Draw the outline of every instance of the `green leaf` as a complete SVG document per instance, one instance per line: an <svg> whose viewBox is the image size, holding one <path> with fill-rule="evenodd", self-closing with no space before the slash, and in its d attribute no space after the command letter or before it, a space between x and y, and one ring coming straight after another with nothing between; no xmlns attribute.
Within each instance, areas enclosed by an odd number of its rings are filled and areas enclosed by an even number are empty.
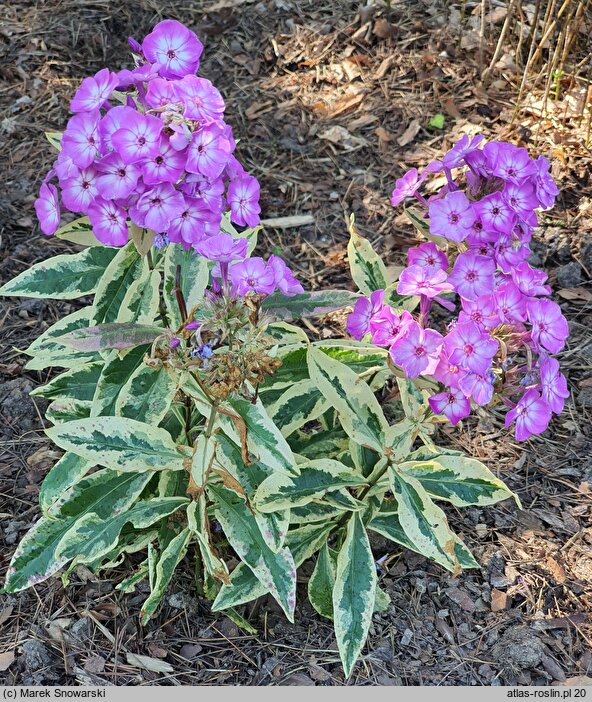
<svg viewBox="0 0 592 702"><path fill-rule="evenodd" d="M241 562L233 571L228 585L223 585L212 606L212 611L219 611L245 603L267 594L268 590L256 577L245 563ZM321 525L313 524L290 531L287 536L286 543L293 556L296 567L298 567L312 556L326 541L334 525L330 524Z"/></svg>
<svg viewBox="0 0 592 702"><path fill-rule="evenodd" d="M229 399L228 403L245 422L247 433L247 444L250 452L254 454L257 460L269 469L290 475L297 475L299 471L289 445L266 411L260 399L254 404L242 398Z"/></svg>
<svg viewBox="0 0 592 702"><path fill-rule="evenodd" d="M118 318L124 298L132 282L149 278L150 272L146 260L141 258L132 242L128 242L124 247L120 249L105 271L96 290L91 321L91 326L115 322Z"/></svg>
<svg viewBox="0 0 592 702"><path fill-rule="evenodd" d="M342 517L346 510L340 505L329 504L325 501L313 501L303 506L291 509L290 514L290 524L311 524L317 522L323 522L327 520L332 520L337 517Z"/></svg>
<svg viewBox="0 0 592 702"><path fill-rule="evenodd" d="M439 129L443 129L445 122L445 118L443 114L439 113L431 117L428 123L428 128Z"/></svg>
<svg viewBox="0 0 592 702"><path fill-rule="evenodd" d="M185 321L181 317L174 290L175 286L177 265L181 265L180 289L184 298L188 312L202 303L204 292L209 280L209 268L207 259L195 253L192 249L186 251L181 245L172 245L167 247L164 263L164 285L163 294L172 328L177 328Z"/></svg>
<svg viewBox="0 0 592 702"><path fill-rule="evenodd" d="M328 545L325 543L319 552L315 566L308 583L308 594L309 600L315 610L322 616L332 620L333 618L333 590L336 576L337 554L329 549Z"/></svg>
<svg viewBox="0 0 592 702"><path fill-rule="evenodd" d="M315 420L329 408L329 403L321 394L317 386L312 380L308 379L296 383L286 390L269 408L269 414L273 422L281 431L284 436L288 436L308 422Z"/></svg>
<svg viewBox="0 0 592 702"><path fill-rule="evenodd" d="M328 491L349 486L356 486L364 484L365 480L363 476L357 475L340 462L330 459L318 459L300 465L300 476L288 476L276 473L268 477L259 487L255 496L255 507L264 512L272 512L279 509L288 509L304 505L315 499L319 499Z"/></svg>
<svg viewBox="0 0 592 702"><path fill-rule="evenodd" d="M61 139L63 135L63 132L57 131L46 131L45 134L46 139L48 140L52 147L59 151L61 150Z"/></svg>
<svg viewBox="0 0 592 702"><path fill-rule="evenodd" d="M348 435L360 445L372 448L381 453L385 443L385 433L388 429L388 424L378 402L368 385L352 370L314 347L309 347L307 358L310 377L318 386L321 392L338 413L341 424Z"/></svg>
<svg viewBox="0 0 592 702"><path fill-rule="evenodd" d="M340 428L323 431L316 431L310 434L301 433L289 437L289 442L294 452L308 459L313 459L319 456L324 456L333 458L344 451L348 448L349 439L343 430Z"/></svg>
<svg viewBox="0 0 592 702"><path fill-rule="evenodd" d="M79 253L70 255L65 254L54 257L36 264L5 284L0 290L0 295L11 296L21 296L45 299L74 299L94 292L105 270L117 253L117 249L103 246L93 246Z"/></svg>
<svg viewBox="0 0 592 702"><path fill-rule="evenodd" d="M121 531L126 524L131 524L137 529L143 529L150 526L159 520L171 514L187 504L187 498L180 497L154 498L140 501L119 514L115 514L107 518L92 513L88 513L78 519L72 527L66 534L56 549L56 558L73 559L74 564L83 563L91 563L102 556L108 554L117 544Z"/></svg>
<svg viewBox="0 0 592 702"><path fill-rule="evenodd" d="M96 464L105 466L114 470L133 471L183 470L187 459L177 448L168 433L162 429L129 418L117 417L98 417L64 423L45 430L52 441L62 448L77 454Z"/></svg>
<svg viewBox="0 0 592 702"><path fill-rule="evenodd" d="M70 399L86 401L92 400L99 377L103 366L103 362L96 362L71 369L57 376L47 384L36 388L30 393L33 396L43 397L47 399Z"/></svg>
<svg viewBox="0 0 592 702"><path fill-rule="evenodd" d="M269 547L263 538L255 520L244 501L233 492L221 486L212 486L208 489L216 498L216 518L220 523L228 540L238 555L249 567L258 579L279 603L289 620L293 622L296 591L296 568L293 557L288 548L284 548L275 553Z"/></svg>
<svg viewBox="0 0 592 702"><path fill-rule="evenodd" d="M279 345L286 346L284 345L295 344L308 343L308 338L303 329L285 322L274 322L269 324L266 330L266 334L274 340Z"/></svg>
<svg viewBox="0 0 592 702"><path fill-rule="evenodd" d="M357 513L353 513L348 523L346 537L340 549L337 561L335 583L333 590L333 607L335 632L339 651L346 678L350 675L368 634L374 608L377 579L375 563L366 532L360 517Z"/></svg>
<svg viewBox="0 0 592 702"><path fill-rule="evenodd" d="M319 316L353 304L359 298L358 294L343 290L328 290L324 291L305 292L291 297L286 297L277 292L265 298L262 304L262 309L268 311L275 317L286 321L297 320L303 317Z"/></svg>
<svg viewBox="0 0 592 702"><path fill-rule="evenodd" d="M428 493L433 497L445 500L458 507L472 505L487 506L512 497L513 493L480 461L462 456L452 456L440 455L437 459L429 461L411 461L399 465L399 469L417 479Z"/></svg>
<svg viewBox="0 0 592 702"><path fill-rule="evenodd" d="M191 531L195 536L197 540L205 570L211 577L221 580L226 583L229 582L228 569L224 561L221 560L215 552L210 541L210 531L207 523L208 517L206 512L205 499L205 495L202 495L198 501L193 501L188 505L187 512L188 524Z"/></svg>
<svg viewBox="0 0 592 702"><path fill-rule="evenodd" d="M164 332L162 328L154 326L126 323L110 323L78 329L58 338L59 342L74 349L87 352L101 351L112 349L122 350L141 345L151 343Z"/></svg>
<svg viewBox="0 0 592 702"><path fill-rule="evenodd" d="M116 402L124 386L136 370L142 363L145 354L150 348L146 345L133 348L121 355L114 352L105 363L97 383L94 395L91 416L109 416L115 414Z"/></svg>
<svg viewBox="0 0 592 702"><path fill-rule="evenodd" d="M389 468L389 476L392 492L397 501L399 521L406 535L414 545L414 549L455 573L459 569L458 559L455 553L455 541L454 536L450 529L444 512L437 506L433 502L418 480L410 476Z"/></svg>
<svg viewBox="0 0 592 702"><path fill-rule="evenodd" d="M14 554L6 576L5 592L16 592L43 581L60 570L68 560L56 558L56 551L62 540L78 519L92 512L102 519L107 519L111 516L126 511L135 501L150 479L150 474L122 473L105 470L96 472L74 485L64 497L62 503L51 517L42 517L25 535Z"/></svg>
<svg viewBox="0 0 592 702"><path fill-rule="evenodd" d="M141 363L123 387L116 402L115 408L118 415L143 421L147 423L156 425L160 423L167 413L177 392L179 377L174 375L167 368L163 367L156 369Z"/></svg>
<svg viewBox="0 0 592 702"><path fill-rule="evenodd" d="M90 416L92 405L92 401L84 401L69 399L62 399L58 400L54 400L48 407L46 411L46 418L54 424L86 418Z"/></svg>
<svg viewBox="0 0 592 702"><path fill-rule="evenodd" d="M146 323L151 323L154 319L158 312L159 306L159 294L161 278L159 271L151 270L148 275L134 280L130 285L122 301L116 321L119 323L128 322L132 322L141 324Z"/></svg>
<svg viewBox="0 0 592 702"><path fill-rule="evenodd" d="M46 515L51 515L58 511L62 501L68 490L82 479L91 468L93 464L73 453L67 452L53 466L44 479L39 492L39 501L42 512Z"/></svg>
<svg viewBox="0 0 592 702"><path fill-rule="evenodd" d="M216 452L216 442L212 437L208 437L206 432L202 432L198 437L194 444L194 449L191 470L191 476L193 483L193 489L197 488L199 490L203 489Z"/></svg>
<svg viewBox="0 0 592 702"><path fill-rule="evenodd" d="M349 265L352 278L363 295L369 295L375 291L385 289L389 283L386 267L381 258L375 251L370 242L359 234L354 225L354 216L351 214L349 227L350 239L347 249Z"/></svg>
<svg viewBox="0 0 592 702"><path fill-rule="evenodd" d="M75 243L82 246L102 246L102 244L95 236L88 217L84 216L73 221L59 228L54 234L57 238Z"/></svg>
<svg viewBox="0 0 592 702"><path fill-rule="evenodd" d="M156 574L154 586L149 596L143 605L140 616L140 621L145 626L155 612L162 599L171 580L175 570L178 565L185 556L191 536L190 530L186 528L177 535L168 545L162 553L156 565Z"/></svg>

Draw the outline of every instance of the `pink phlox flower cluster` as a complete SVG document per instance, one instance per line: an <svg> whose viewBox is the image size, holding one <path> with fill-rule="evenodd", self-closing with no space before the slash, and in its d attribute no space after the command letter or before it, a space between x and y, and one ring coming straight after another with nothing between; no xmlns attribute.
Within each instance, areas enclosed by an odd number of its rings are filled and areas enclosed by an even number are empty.
<svg viewBox="0 0 592 702"><path fill-rule="evenodd" d="M548 298L551 292L545 273L528 264L533 229L538 225L537 210L551 208L558 192L544 157L533 160L525 149L498 140L483 144L482 135L471 138L463 136L440 161L433 162L420 174L413 168L396 182L391 201L395 205L412 197L424 208L431 235L439 238L408 250L408 265L400 274L397 289L398 295L420 297L419 311L415 318L407 311L398 312L385 303L384 290L358 300L345 325L349 334L360 340L368 333L375 344L388 347L393 362L402 368L408 377L429 376L441 383L444 389L429 399L433 412L445 415L454 425L471 413L471 405L485 406L500 400L510 408L506 416L506 427L514 423L518 441L545 430L553 413L559 414L569 393L557 360L550 356L562 350L570 330L558 304ZM439 330L430 328L430 311L436 301L457 312L452 320ZM437 194L427 199L418 192L429 173L445 172L446 183Z"/></svg>

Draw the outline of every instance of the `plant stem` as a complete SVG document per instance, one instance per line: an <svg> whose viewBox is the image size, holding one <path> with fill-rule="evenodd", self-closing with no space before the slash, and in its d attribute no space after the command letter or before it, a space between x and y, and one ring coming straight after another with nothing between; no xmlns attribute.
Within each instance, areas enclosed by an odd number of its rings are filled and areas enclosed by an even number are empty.
<svg viewBox="0 0 592 702"><path fill-rule="evenodd" d="M166 328L170 330L170 324L167 315L166 309L162 295L162 294L159 288L159 299L158 303L159 307L159 314ZM155 270L155 266L151 250L147 251L147 260L149 268L151 271Z"/></svg>
<svg viewBox="0 0 592 702"><path fill-rule="evenodd" d="M209 439L212 433L213 428L216 416L217 415L218 401L214 400L211 410L206 430L206 439Z"/></svg>
<svg viewBox="0 0 592 702"><path fill-rule="evenodd" d="M187 321L188 315L186 304L183 294L181 286L181 266L179 263L176 267L175 278L175 286L174 290L177 302L182 319L182 323L185 323Z"/></svg>

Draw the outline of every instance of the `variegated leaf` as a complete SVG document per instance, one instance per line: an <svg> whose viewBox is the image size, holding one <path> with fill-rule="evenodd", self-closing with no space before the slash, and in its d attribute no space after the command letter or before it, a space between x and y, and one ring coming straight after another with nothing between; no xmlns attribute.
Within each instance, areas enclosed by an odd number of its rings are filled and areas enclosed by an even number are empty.
<svg viewBox="0 0 592 702"><path fill-rule="evenodd" d="M116 322L122 303L130 285L136 280L148 279L150 272L146 260L140 257L133 243L129 242L126 246L120 249L105 271L97 288L93 304L93 309L91 321L91 326Z"/></svg>
<svg viewBox="0 0 592 702"><path fill-rule="evenodd" d="M86 401L92 400L103 365L102 361L76 367L57 376L45 385L36 388L29 394L49 399L70 399Z"/></svg>
<svg viewBox="0 0 592 702"><path fill-rule="evenodd" d="M159 336L163 334L163 329L155 326L127 323L109 323L96 326L77 329L58 338L58 342L76 350L87 352L103 351L112 349L123 350L137 346L151 343Z"/></svg>
<svg viewBox="0 0 592 702"><path fill-rule="evenodd" d="M175 570L185 555L188 547L191 536L191 531L187 528L174 537L163 551L156 565L154 586L151 591L150 595L144 603L140 615L140 620L143 625L146 625L158 607L171 580Z"/></svg>
<svg viewBox="0 0 592 702"><path fill-rule="evenodd" d="M134 244L136 249L141 256L146 256L152 247L155 236L155 232L148 229L141 228L130 221L128 226L130 239Z"/></svg>
<svg viewBox="0 0 592 702"><path fill-rule="evenodd" d="M325 431L317 431L307 434L302 432L289 437L289 442L294 453L298 454L305 458L313 459L321 455L331 458L334 458L348 448L349 437L343 431L341 427Z"/></svg>
<svg viewBox="0 0 592 702"><path fill-rule="evenodd" d="M277 292L265 298L261 307L272 314L277 319L288 321L296 320L306 317L319 316L353 304L359 298L358 294L343 290L327 290L323 291L306 292L290 297L286 297Z"/></svg>
<svg viewBox="0 0 592 702"><path fill-rule="evenodd" d="M296 569L293 556L287 547L274 553L264 540L253 516L244 501L233 492L219 485L208 489L216 498L216 518L220 523L228 540L238 555L249 567L258 579L279 603L289 620L293 621L296 591Z"/></svg>
<svg viewBox="0 0 592 702"><path fill-rule="evenodd" d="M198 501L192 501L187 508L187 515L189 528L197 540L202 560L206 573L216 580L220 580L225 583L229 583L228 569L225 562L218 556L210 541L209 533L209 529L206 524L207 516L205 504L205 496L202 495Z"/></svg>
<svg viewBox="0 0 592 702"><path fill-rule="evenodd" d="M325 501L313 501L303 506L291 509L290 512L290 524L312 524L316 522L324 522L328 520L332 520L337 517L341 517L348 510L340 506L329 504Z"/></svg>
<svg viewBox="0 0 592 702"><path fill-rule="evenodd" d="M445 500L459 507L471 505L487 506L512 497L513 493L482 463L478 460L462 456L450 456L442 455L431 461L413 461L400 464L399 469L417 479L423 487L432 497Z"/></svg>
<svg viewBox="0 0 592 702"><path fill-rule="evenodd" d="M133 471L184 470L187 457L179 451L167 431L132 419L120 417L97 417L59 424L45 431L52 441L62 448L77 454L96 464L105 466L114 470Z"/></svg>
<svg viewBox="0 0 592 702"><path fill-rule="evenodd" d="M42 512L46 515L53 515L59 508L60 502L67 490L80 481L92 467L92 464L74 453L66 452L54 465L50 470L44 479L39 492L39 501Z"/></svg>
<svg viewBox="0 0 592 702"><path fill-rule="evenodd" d="M273 422L281 431L283 435L287 437L308 422L315 420L328 409L329 403L323 396L314 382L309 379L294 384L283 393L269 408L269 414Z"/></svg>
<svg viewBox="0 0 592 702"><path fill-rule="evenodd" d="M320 615L329 619L333 619L333 590L336 576L337 554L329 548L326 542L319 552L313 572L308 582L308 594L309 600L313 607Z"/></svg>
<svg viewBox="0 0 592 702"><path fill-rule="evenodd" d="M91 415L92 401L84 401L69 399L61 399L59 400L54 400L48 407L46 411L46 418L54 424L87 418Z"/></svg>
<svg viewBox="0 0 592 702"><path fill-rule="evenodd" d="M268 590L255 576L251 569L242 561L233 571L228 585L223 585L212 606L212 611L218 611L237 606L253 600L266 594ZM286 544L293 556L296 567L298 567L312 556L326 541L334 525L331 523L322 525L317 524L307 525L289 532L286 539Z"/></svg>
<svg viewBox="0 0 592 702"><path fill-rule="evenodd" d="M33 584L41 582L59 571L68 562L66 558L56 559L56 551L61 541L79 518L91 512L103 519L107 519L113 515L126 511L135 501L150 479L150 474L129 473L125 474L104 469L95 473L76 483L70 490L63 494L51 518L43 516L23 538L14 554L6 576L5 591L14 592L22 590Z"/></svg>
<svg viewBox="0 0 592 702"><path fill-rule="evenodd" d="M61 149L61 139L63 135L63 132L57 131L46 131L44 135L53 148L60 152Z"/></svg>
<svg viewBox="0 0 592 702"><path fill-rule="evenodd" d="M283 346L294 344L299 345L302 343L308 343L308 338L303 329L285 322L274 322L269 324L266 331L267 335L273 339L278 345Z"/></svg>
<svg viewBox="0 0 592 702"><path fill-rule="evenodd" d="M191 469L192 490L197 490L200 494L203 489L216 452L216 441L212 436L208 437L206 432L202 432L198 437L194 444L194 448Z"/></svg>
<svg viewBox="0 0 592 702"><path fill-rule="evenodd" d="M164 367L156 369L141 363L122 388L115 404L115 410L117 415L139 420L156 426L164 418L170 407L177 392L179 377Z"/></svg>
<svg viewBox="0 0 592 702"><path fill-rule="evenodd" d="M184 321L181 316L175 293L176 276L177 266L181 266L180 289L188 311L189 312L202 302L203 294L209 280L209 267L207 259L195 253L192 249L186 250L180 245L167 246L164 263L164 282L163 293L169 318L173 328L179 327Z"/></svg>
<svg viewBox="0 0 592 702"><path fill-rule="evenodd" d="M347 249L349 265L352 278L363 295L367 296L377 290L382 290L386 288L389 282L386 267L381 258L375 251L370 242L359 234L354 224L354 216L351 214L349 227L350 239Z"/></svg>
<svg viewBox="0 0 592 702"><path fill-rule="evenodd" d="M92 407L91 416L109 416L115 414L116 401L123 387L135 371L142 363L144 356L149 348L146 344L130 349L122 355L114 351L104 364L101 375L96 384ZM142 420L141 416L136 418Z"/></svg>
<svg viewBox="0 0 592 702"><path fill-rule="evenodd" d="M57 238L75 243L82 246L102 246L102 244L95 236L88 217L84 216L77 219L59 228L54 234Z"/></svg>
<svg viewBox="0 0 592 702"><path fill-rule="evenodd" d="M350 675L365 642L369 629L374 608L377 577L374 559L365 529L360 517L357 513L353 513L348 523L346 537L340 549L337 561L335 583L333 590L333 611L335 632L339 651L346 678Z"/></svg>
<svg viewBox="0 0 592 702"><path fill-rule="evenodd" d="M378 402L368 385L352 370L343 364L329 357L320 350L310 346L307 357L310 378L316 383L324 396L338 413L341 424L348 435L360 445L372 448L381 453L385 443L385 433L388 429L388 424Z"/></svg>
<svg viewBox="0 0 592 702"><path fill-rule="evenodd" d="M288 509L304 505L313 500L319 499L328 491L350 486L356 486L364 484L365 480L363 476L356 474L340 462L330 459L316 459L300 465L300 476L288 476L276 473L268 477L259 487L255 496L255 505L262 512L272 512L279 509Z"/></svg>
<svg viewBox="0 0 592 702"><path fill-rule="evenodd" d="M160 273L156 270L148 271L148 275L134 280L130 285L122 301L116 321L119 323L128 322L132 322L140 324L151 323L154 319L158 312L159 304L159 294L161 279Z"/></svg>
<svg viewBox="0 0 592 702"><path fill-rule="evenodd" d="M105 270L117 253L118 249L102 246L94 246L76 254L63 254L35 264L0 288L0 295L11 296L20 296L45 299L74 299L94 292Z"/></svg>
<svg viewBox="0 0 592 702"><path fill-rule="evenodd" d="M422 554L454 572L460 570L455 551L455 541L454 536L449 527L445 514L431 499L418 480L395 469L389 467L389 476L392 492L397 501L399 521L405 533L409 539Z"/></svg>

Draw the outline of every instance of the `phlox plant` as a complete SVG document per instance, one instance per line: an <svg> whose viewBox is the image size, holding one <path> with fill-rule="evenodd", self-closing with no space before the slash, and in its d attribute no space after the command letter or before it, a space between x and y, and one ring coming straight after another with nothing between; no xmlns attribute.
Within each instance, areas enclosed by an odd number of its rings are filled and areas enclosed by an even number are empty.
<svg viewBox="0 0 592 702"><path fill-rule="evenodd" d="M297 593L297 568L315 558L306 593L317 613L332 620L345 673L349 676L364 644L374 612L388 607L388 597L379 585L368 533L374 532L427 557L453 573L479 566L465 544L451 529L439 503L487 506L514 495L482 462L433 443L438 423L457 423L474 409L504 403L519 440L542 431L568 392L554 356L562 347L568 330L542 274L525 262L537 209L550 207L556 193L546 162L508 144L462 139L441 161L430 164L420 176L414 169L397 182L392 204L414 197L424 211L407 211L428 241L408 251L409 265L395 282L372 247L351 224L348 257L357 292L333 290L306 292L281 258L254 256L259 225L259 185L233 155L235 144L219 91L197 74L202 46L195 34L176 21L160 22L141 43L130 40L136 66L114 73L105 68L82 82L70 105L73 115L64 132L47 135L59 153L41 188L36 206L42 232L79 244L79 253L59 255L26 270L0 290L0 294L81 301L76 310L47 329L27 350L29 370L63 369L32 394L49 399L47 435L64 453L44 478L39 497L42 516L19 543L6 577L4 592L16 592L61 573L65 583L81 563L94 572L127 564L129 575L117 588L129 593L144 579L151 589L139 615L144 625L154 614L186 554L195 570L197 591L244 628L254 631L239 606L269 593L293 622ZM298 320L350 307L346 336L310 342ZM427 200L419 191L425 178L443 172L447 184Z"/></svg>

